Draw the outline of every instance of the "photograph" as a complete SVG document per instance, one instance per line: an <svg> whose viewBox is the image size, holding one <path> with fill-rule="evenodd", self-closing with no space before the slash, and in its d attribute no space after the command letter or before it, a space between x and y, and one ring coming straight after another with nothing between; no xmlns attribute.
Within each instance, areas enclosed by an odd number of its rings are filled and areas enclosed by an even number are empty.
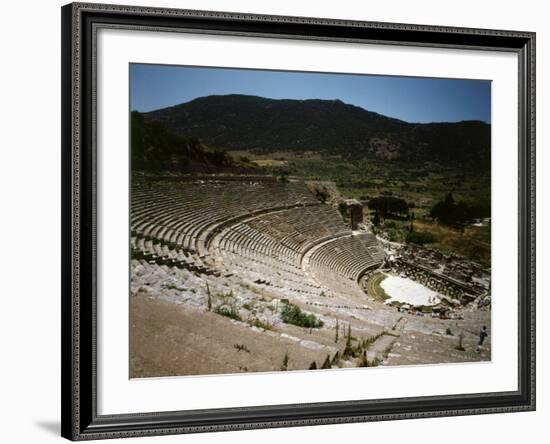
<svg viewBox="0 0 550 444"><path fill-rule="evenodd" d="M77 442L157 444L338 444L346 440L390 444L539 444L550 425L550 384L543 384L550 358L549 304L543 299L550 290L550 237L544 227L550 226L550 155L543 142L550 141L550 88L544 88L544 69L550 67L550 9L542 2L463 1L454 8L434 0L384 2L267 0L124 0L116 3L35 0L5 3L2 27L2 155L0 185L2 193L2 355L1 392L2 442L10 444Z"/></svg>
<svg viewBox="0 0 550 444"><path fill-rule="evenodd" d="M145 378L295 371L352 371L357 368L478 363L491 360L491 176L492 142L491 133L492 83L490 79L439 78L319 72L129 63L129 103L130 165L129 300L130 319L129 378Z"/></svg>
<svg viewBox="0 0 550 444"><path fill-rule="evenodd" d="M235 5L224 12L209 7L72 3L61 7L60 161L61 190L61 436L71 440L130 438L261 429L309 429L365 423L358 436L387 441L386 420L393 429L414 419L433 420L428 434L420 424L398 435L404 439L476 441L479 437L509 436L493 416L537 409L536 273L541 266L536 250L537 201L536 122L536 24L516 22L517 17L533 18L526 10L515 8L505 21L492 7L441 11L408 4L386 16L358 7L348 16L341 4L291 9ZM518 419L507 428L523 431L529 422ZM28 117L28 105L23 101L17 111ZM44 212L35 207L29 222ZM11 185L28 183L19 176ZM472 420L480 427L463 427Z"/></svg>

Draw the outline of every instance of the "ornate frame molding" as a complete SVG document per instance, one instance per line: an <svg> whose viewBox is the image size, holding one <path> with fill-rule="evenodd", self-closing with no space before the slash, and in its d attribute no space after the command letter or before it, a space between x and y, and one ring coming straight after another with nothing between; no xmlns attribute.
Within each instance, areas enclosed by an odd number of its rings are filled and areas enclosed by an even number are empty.
<svg viewBox="0 0 550 444"><path fill-rule="evenodd" d="M326 19L322 18L277 16L96 4L74 3L62 7L62 319L62 436L72 440L79 440L325 424L526 411L535 410L535 33L525 32ZM379 401L347 401L310 404L97 416L96 357L96 248L95 233L96 205L95 125L96 119L95 50L96 32L99 27L179 32L195 32L275 38L306 39L515 52L519 61L519 213L520 223L518 236L520 248L519 267L519 389L515 392L395 399Z"/></svg>

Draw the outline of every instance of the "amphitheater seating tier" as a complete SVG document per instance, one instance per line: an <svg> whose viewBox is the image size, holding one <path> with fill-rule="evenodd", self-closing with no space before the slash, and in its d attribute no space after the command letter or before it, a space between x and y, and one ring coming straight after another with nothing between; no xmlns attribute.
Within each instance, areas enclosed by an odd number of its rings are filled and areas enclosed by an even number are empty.
<svg viewBox="0 0 550 444"><path fill-rule="evenodd" d="M318 202L302 182L283 183L275 182L221 181L161 181L150 183L136 181L132 186L131 227L132 232L131 245L133 250L148 260L205 273L235 273L248 280L262 283L283 297L291 295L303 297L322 294L333 296L361 293L357 281L365 270L378 266L383 260L383 253L378 246L375 236L367 233L353 234L334 207Z"/></svg>

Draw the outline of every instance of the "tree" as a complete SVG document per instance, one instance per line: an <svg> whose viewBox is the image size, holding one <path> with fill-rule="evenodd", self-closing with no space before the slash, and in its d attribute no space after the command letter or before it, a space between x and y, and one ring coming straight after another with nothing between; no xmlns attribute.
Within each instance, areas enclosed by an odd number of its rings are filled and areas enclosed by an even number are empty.
<svg viewBox="0 0 550 444"><path fill-rule="evenodd" d="M347 334L346 345L343 354L344 357L352 356L353 355L353 351L351 335L351 323L348 323L348 329Z"/></svg>
<svg viewBox="0 0 550 444"><path fill-rule="evenodd" d="M403 199L392 196L381 196L371 199L368 203L369 209L373 210L380 214L381 217L385 219L390 215L407 215L409 211L409 207L406 201Z"/></svg>
<svg viewBox="0 0 550 444"><path fill-rule="evenodd" d="M490 203L486 202L480 202L472 204L462 201L456 202L451 192L449 192L442 201L437 202L430 210L430 216L445 224L457 224L464 223L477 218L488 217L490 214Z"/></svg>
<svg viewBox="0 0 550 444"><path fill-rule="evenodd" d="M368 367L369 365L368 366L367 354L365 350L364 350L361 355L361 358L358 364L358 367Z"/></svg>
<svg viewBox="0 0 550 444"><path fill-rule="evenodd" d="M373 219L373 223L375 227L378 227L380 223L380 218L378 212L379 211L376 211Z"/></svg>
<svg viewBox="0 0 550 444"><path fill-rule="evenodd" d="M289 172L285 170L283 170L278 177L278 181L282 183L288 183L290 182L289 177Z"/></svg>
<svg viewBox="0 0 550 444"><path fill-rule="evenodd" d="M207 285L207 307L209 312L212 311L212 303L211 294L208 282Z"/></svg>
<svg viewBox="0 0 550 444"><path fill-rule="evenodd" d="M131 116L131 146L132 168L144 170L156 170L187 171L192 168L193 170L200 169L206 171L214 171L235 165L234 160L225 151L204 145L197 138L180 134L169 129L161 122L149 119L137 111L132 111Z"/></svg>
<svg viewBox="0 0 550 444"><path fill-rule="evenodd" d="M344 201L340 201L338 205L338 210L344 219L348 218L347 217L347 207Z"/></svg>
<svg viewBox="0 0 550 444"><path fill-rule="evenodd" d="M316 185L313 190L316 198L323 203L325 203L329 200L330 196L330 193L326 186L320 185Z"/></svg>
<svg viewBox="0 0 550 444"><path fill-rule="evenodd" d="M443 223L452 223L455 217L455 213L456 205L453 198L452 191L445 196L444 200L438 202L431 208L430 212L430 216L437 219Z"/></svg>

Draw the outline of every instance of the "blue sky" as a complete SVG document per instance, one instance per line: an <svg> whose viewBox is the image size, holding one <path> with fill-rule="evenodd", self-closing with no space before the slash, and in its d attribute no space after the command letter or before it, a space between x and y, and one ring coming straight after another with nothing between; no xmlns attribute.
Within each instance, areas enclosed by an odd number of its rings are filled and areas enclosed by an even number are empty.
<svg viewBox="0 0 550 444"><path fill-rule="evenodd" d="M365 109L409 122L454 122L464 120L480 120L491 123L491 82L487 80L470 80L383 76L313 73L235 69L190 67L163 65L130 64L130 109L145 112L187 102L201 96L231 94L245 94L277 99L338 99Z"/></svg>

